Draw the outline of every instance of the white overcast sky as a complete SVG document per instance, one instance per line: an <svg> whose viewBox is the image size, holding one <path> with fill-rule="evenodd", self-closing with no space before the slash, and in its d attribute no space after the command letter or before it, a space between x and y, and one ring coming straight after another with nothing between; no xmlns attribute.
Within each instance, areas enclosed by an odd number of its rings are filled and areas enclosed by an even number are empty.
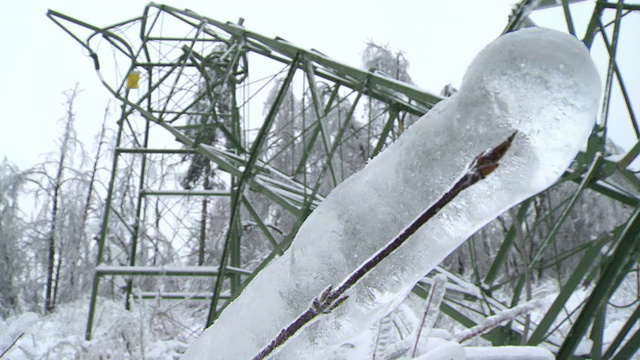
<svg viewBox="0 0 640 360"><path fill-rule="evenodd" d="M280 36L303 48L314 48L341 62L360 67L360 56L367 40L388 45L394 50L402 50L411 64L409 71L415 83L426 90L437 92L449 82L458 87L466 68L478 51L499 35L506 24L513 0L493 0L489 1L463 0L438 1L382 0L351 1L343 0L286 0L272 1L250 0L168 1L164 2L179 8L187 8L220 21L236 21L240 17L244 18L246 28L267 36ZM102 0L44 1L30 0L5 3L0 18L0 158L7 157L23 169L43 160L43 154L54 150L62 129L59 119L64 116L62 92L78 83L82 91L77 100L77 117L76 128L82 140L88 144L99 127L109 96L97 79L91 59L85 56L79 45L44 15L49 8L96 25L107 25L140 15L148 1L132 0ZM554 9L534 13L534 20L541 25L566 30L562 11ZM593 7L593 1L572 5L580 36ZM635 83L640 84L636 62L640 55L636 37L629 56L634 62L626 67L635 73ZM632 21L639 23L637 15Z"/></svg>

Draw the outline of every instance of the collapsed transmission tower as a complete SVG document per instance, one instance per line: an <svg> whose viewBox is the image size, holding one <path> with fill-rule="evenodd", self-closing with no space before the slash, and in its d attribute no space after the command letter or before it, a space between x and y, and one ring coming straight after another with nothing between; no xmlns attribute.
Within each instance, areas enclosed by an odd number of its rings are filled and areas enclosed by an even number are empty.
<svg viewBox="0 0 640 360"><path fill-rule="evenodd" d="M357 150L363 161L377 154L398 132L394 124L422 115L441 99L376 71L367 72L337 63L317 51L299 48L282 39L271 39L245 29L242 24L222 23L187 10L181 10L165 5L148 4L142 16L107 27L96 27L54 11L49 12L49 17L80 42L89 54L104 85L123 105L118 123L117 142L100 236L86 337L90 338L100 280L108 276L124 276L127 309L137 277L203 277L198 293L171 292L169 283L162 284L164 290L144 289L137 294L142 298L209 299L211 304L207 324L211 323L219 312L266 263L286 249L301 224L329 190L351 173L347 159ZM246 247L265 249L259 264L242 262ZM370 119L358 122L352 119L357 109L376 106L380 110L368 112ZM211 206L226 206L227 219L210 219ZM123 186L135 194L133 204L122 204ZM263 118L258 108L271 88L270 104ZM106 79L105 62L114 58L108 69L117 68L115 79ZM288 139L276 138L271 133L291 128ZM359 149L347 149L354 138L360 139ZM95 47L107 43L107 55L101 55ZM185 260L196 245L199 249L199 256ZM262 68L275 72L256 79ZM291 97L302 99L302 107L291 103ZM159 285L152 281L141 281L138 286ZM225 201L207 201L214 197L225 197ZM167 178L181 175L179 182ZM216 237L215 250L209 243Z"/></svg>
<svg viewBox="0 0 640 360"><path fill-rule="evenodd" d="M187 10L150 3L141 16L106 27L98 27L51 10L47 15L82 45L91 58L102 83L121 104L115 151L100 233L86 338L91 337L97 298L105 282L124 291L127 309L132 298L209 300L208 326L265 265L287 248L304 220L334 186L379 152L402 132L404 126L428 111L440 98L375 70L363 71L334 61L317 51L300 48L280 38L269 38L244 28L242 19L236 23L223 23ZM554 223L542 246L528 266L532 269L547 266L540 254L556 242L558 231L588 189L631 210L612 232L593 234L593 239L556 257L558 262L577 254L582 258L571 277L562 281L560 294L542 319L528 323L532 333L523 342L534 345L543 343L555 350L560 358L568 358L590 329L595 353L624 358L640 347L640 332L630 333L640 317L640 303L636 304L612 343L605 349L602 335L609 300L625 277L638 267L640 220L640 182L631 167L640 152L640 135L631 97L616 56L623 18L640 10L640 5L598 0L584 34L577 34L571 11L573 1L562 0L560 5L553 1L523 1L515 6L504 33L533 24L528 14L537 9L561 5L569 32L581 38L587 47L601 46L607 57L602 111L588 144L558 184L576 183L567 198L540 220ZM517 250L515 224L526 222L532 198L520 204L514 222L506 227L504 240L486 274L476 276L474 291L465 291L460 278L440 268L449 277L450 293L460 292L468 300L481 304L474 318L456 294L445 299L441 311L467 328L506 307L491 294L502 285L499 274L510 252ZM626 111L626 126L635 134L636 144L619 157L605 157L611 103L617 100ZM522 343L523 322L517 321L483 335L495 344ZM595 284L576 316L564 311L573 293L587 280ZM511 306L518 304L524 283L522 276L517 280ZM413 290L426 297L428 277ZM560 325L569 322L570 332L559 335Z"/></svg>

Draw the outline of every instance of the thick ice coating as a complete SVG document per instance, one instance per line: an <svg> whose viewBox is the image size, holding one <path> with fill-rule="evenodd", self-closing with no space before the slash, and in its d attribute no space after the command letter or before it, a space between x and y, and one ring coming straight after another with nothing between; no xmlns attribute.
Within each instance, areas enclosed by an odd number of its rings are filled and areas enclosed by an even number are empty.
<svg viewBox="0 0 640 360"><path fill-rule="evenodd" d="M452 184L471 160L482 151L500 143L516 129L518 134L498 169L485 180L467 189L389 258L384 261L351 290L349 300L335 311L306 329L278 353L275 358L298 359L325 359L333 347L380 318L420 279L477 230L506 209L550 186L564 172L584 143L594 124L600 91L599 76L586 49L581 42L568 34L541 28L529 28L500 37L482 50L469 67L459 92L441 102L404 133L401 138L359 172L339 185L304 223L289 250L258 275L239 298L228 307L214 325L205 331L187 352L184 359L249 359L308 306L311 299L329 284L338 284L357 266L391 239Z"/></svg>

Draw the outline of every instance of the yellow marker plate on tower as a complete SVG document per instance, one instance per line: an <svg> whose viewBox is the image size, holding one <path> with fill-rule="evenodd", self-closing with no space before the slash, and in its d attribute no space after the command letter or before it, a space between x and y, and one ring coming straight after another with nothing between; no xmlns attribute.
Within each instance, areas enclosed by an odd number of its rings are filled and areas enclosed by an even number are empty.
<svg viewBox="0 0 640 360"><path fill-rule="evenodd" d="M126 87L129 89L137 89L138 87L138 82L140 77L140 73L136 71L135 71L128 73Z"/></svg>

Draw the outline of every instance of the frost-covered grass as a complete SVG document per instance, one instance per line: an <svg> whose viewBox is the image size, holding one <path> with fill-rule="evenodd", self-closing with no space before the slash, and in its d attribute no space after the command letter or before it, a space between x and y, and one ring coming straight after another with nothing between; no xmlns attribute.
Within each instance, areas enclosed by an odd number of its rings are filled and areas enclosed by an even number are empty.
<svg viewBox="0 0 640 360"><path fill-rule="evenodd" d="M153 300L133 302L131 312L124 309L124 301L100 300L96 312L96 319L91 341L85 341L84 336L88 312L89 299L84 299L58 306L50 315L40 316L34 313L27 313L0 321L0 353L10 345L21 333L25 333L4 357L12 360L29 359L178 359L203 328L207 308L204 302L188 304L171 301L157 302Z"/></svg>

